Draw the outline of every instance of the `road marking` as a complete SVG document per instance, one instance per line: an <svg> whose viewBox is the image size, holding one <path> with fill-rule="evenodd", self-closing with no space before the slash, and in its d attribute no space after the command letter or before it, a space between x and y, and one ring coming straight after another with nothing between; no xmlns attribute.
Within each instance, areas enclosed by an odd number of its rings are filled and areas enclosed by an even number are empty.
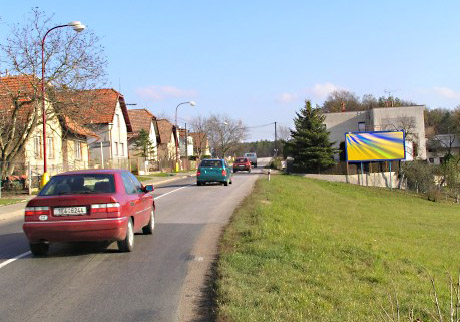
<svg viewBox="0 0 460 322"><path fill-rule="evenodd" d="M189 186L192 186L190 185L186 185L186 186L173 190L169 192L156 197L153 199L155 200L159 199L167 195L177 191L185 188Z"/></svg>
<svg viewBox="0 0 460 322"><path fill-rule="evenodd" d="M31 253L32 252L28 251L15 257L7 260L1 263L0 265L0 269L13 262L19 259L27 256L31 254ZM156 200L162 197L167 195L185 188L190 186L192 185L186 185L186 186L176 189L164 194L154 198L154 200Z"/></svg>
<svg viewBox="0 0 460 322"><path fill-rule="evenodd" d="M2 268L7 265L17 260L18 259L22 258L31 254L31 251L28 251L15 257L11 259L7 260L0 264L0 268Z"/></svg>

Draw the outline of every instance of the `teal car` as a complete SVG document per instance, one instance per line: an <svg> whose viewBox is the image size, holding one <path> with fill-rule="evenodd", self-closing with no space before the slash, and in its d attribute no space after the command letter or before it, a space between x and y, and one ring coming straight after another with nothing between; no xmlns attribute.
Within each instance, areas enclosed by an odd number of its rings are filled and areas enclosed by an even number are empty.
<svg viewBox="0 0 460 322"><path fill-rule="evenodd" d="M232 183L231 177L232 173L232 170L228 164L224 159L203 159L200 163L197 172L197 186L201 186L207 182L217 182L223 184L226 186Z"/></svg>

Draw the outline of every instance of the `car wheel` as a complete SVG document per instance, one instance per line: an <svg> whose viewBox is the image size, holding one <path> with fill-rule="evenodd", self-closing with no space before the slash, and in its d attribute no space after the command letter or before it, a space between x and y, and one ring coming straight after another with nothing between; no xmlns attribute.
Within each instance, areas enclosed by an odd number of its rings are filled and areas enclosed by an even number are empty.
<svg viewBox="0 0 460 322"><path fill-rule="evenodd" d="M155 226L155 221L154 210L152 209L151 211L149 223L145 226L142 228L143 234L148 235L152 234Z"/></svg>
<svg viewBox="0 0 460 322"><path fill-rule="evenodd" d="M233 169L233 173L236 173L238 171L234 170Z"/></svg>
<svg viewBox="0 0 460 322"><path fill-rule="evenodd" d="M129 218L126 235L125 239L121 241L117 241L118 247L120 252L130 252L133 250L134 242L134 234L132 220L133 219Z"/></svg>
<svg viewBox="0 0 460 322"><path fill-rule="evenodd" d="M197 182L197 186L201 186L203 184L201 182Z"/></svg>
<svg viewBox="0 0 460 322"><path fill-rule="evenodd" d="M224 186L228 186L228 182L226 181L224 182L223 183Z"/></svg>
<svg viewBox="0 0 460 322"><path fill-rule="evenodd" d="M47 253L49 248L49 244L45 243L29 243L30 250L33 255L36 256L45 256Z"/></svg>
<svg viewBox="0 0 460 322"><path fill-rule="evenodd" d="M250 170L249 168L248 173L251 173L251 169Z"/></svg>
<svg viewBox="0 0 460 322"><path fill-rule="evenodd" d="M231 181L230 179L229 184L232 184L232 180Z"/></svg>
<svg viewBox="0 0 460 322"><path fill-rule="evenodd" d="M257 163L255 163L254 168L257 168Z"/></svg>

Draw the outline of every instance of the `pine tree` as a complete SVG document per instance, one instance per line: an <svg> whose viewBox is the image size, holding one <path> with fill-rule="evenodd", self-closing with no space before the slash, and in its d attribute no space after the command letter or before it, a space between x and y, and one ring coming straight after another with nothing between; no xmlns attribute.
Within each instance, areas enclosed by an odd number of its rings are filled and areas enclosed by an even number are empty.
<svg viewBox="0 0 460 322"><path fill-rule="evenodd" d="M134 144L139 153L136 154L136 156L140 156L145 158L149 158L154 151L154 145L150 139L149 134L148 132L143 129L141 129L137 137L134 142Z"/></svg>
<svg viewBox="0 0 460 322"><path fill-rule="evenodd" d="M318 172L335 164L333 156L337 151L331 146L334 144L329 141L329 133L323 123L325 118L319 107L313 108L310 101L306 99L305 106L299 112L295 112L297 116L294 120L295 130L291 130L291 135L292 139L286 145L289 155L294 158L294 171L299 172Z"/></svg>

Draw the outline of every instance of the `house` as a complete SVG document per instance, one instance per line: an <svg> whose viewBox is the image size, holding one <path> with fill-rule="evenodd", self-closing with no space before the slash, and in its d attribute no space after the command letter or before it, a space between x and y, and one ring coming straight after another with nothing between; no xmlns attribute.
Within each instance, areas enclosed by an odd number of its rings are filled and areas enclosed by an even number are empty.
<svg viewBox="0 0 460 322"><path fill-rule="evenodd" d="M149 166L149 161L154 161L158 160L157 134L158 132L156 120L156 117L146 109L129 109L128 113L133 132L128 134L128 152L131 163L135 165L140 172L148 172L148 169L153 168ZM150 142L149 146L146 146L146 151L142 151L142 148L136 146L136 141L142 129L147 133ZM146 152L146 156L143 156L144 152ZM142 162L142 165L139 163Z"/></svg>
<svg viewBox="0 0 460 322"><path fill-rule="evenodd" d="M156 120L158 131L157 143L158 147L158 158L161 160L175 160L176 156L176 135L175 126L166 119L158 119Z"/></svg>
<svg viewBox="0 0 460 322"><path fill-rule="evenodd" d="M2 134L2 139L7 140L10 144L3 147L10 158L2 161L9 161L8 169L1 175L20 174L27 173L26 164L35 178L41 176L44 171L44 155L42 111L42 105L40 85L40 80L32 75L21 75L19 76L8 76L0 78L0 126ZM70 117L66 117L62 112L58 111L53 101L47 96L45 101L46 119L46 153L47 173L53 175L69 169L83 168L88 165L88 151L86 139L94 134L76 124Z"/></svg>
<svg viewBox="0 0 460 322"><path fill-rule="evenodd" d="M83 169L87 169L89 165L89 147L87 141L92 138L98 139L98 136L90 130L80 125L69 117L65 116L61 118L61 123L64 133L62 140L62 146L63 168L64 171L69 171Z"/></svg>
<svg viewBox="0 0 460 322"><path fill-rule="evenodd" d="M427 139L427 158L430 163L437 164L441 164L446 156L450 154L453 155L460 155L460 138L458 134L437 134L439 135L434 135Z"/></svg>
<svg viewBox="0 0 460 322"><path fill-rule="evenodd" d="M190 133L191 138L192 136L193 142L193 155L197 156L197 157L201 158L206 155L207 156L211 156L209 142L206 133L200 132L193 132L195 133Z"/></svg>
<svg viewBox="0 0 460 322"><path fill-rule="evenodd" d="M132 132L132 128L123 95L113 89L96 89L79 91L66 95L60 94L60 104L73 105L74 109L78 109L81 106L85 106L85 118L79 121L97 135L89 137L87 141L89 146L89 157L92 167L111 168L121 168L128 169L128 133Z"/></svg>
<svg viewBox="0 0 460 322"><path fill-rule="evenodd" d="M406 155L408 160L416 158L426 160L426 145L424 121L424 114L425 106L419 106L388 107L382 108L374 108L363 111L356 111L332 113L324 113L325 117L324 123L327 129L330 133L330 140L334 143L334 147L338 149L340 145L345 139L345 133L351 132L370 131L385 131L404 130L406 134ZM336 159L338 159L338 155L335 155Z"/></svg>
<svg viewBox="0 0 460 322"><path fill-rule="evenodd" d="M193 137L190 135L191 133L185 129L180 129L178 130L179 134L179 149L181 158L185 158L194 155L193 150L194 145L193 144Z"/></svg>

